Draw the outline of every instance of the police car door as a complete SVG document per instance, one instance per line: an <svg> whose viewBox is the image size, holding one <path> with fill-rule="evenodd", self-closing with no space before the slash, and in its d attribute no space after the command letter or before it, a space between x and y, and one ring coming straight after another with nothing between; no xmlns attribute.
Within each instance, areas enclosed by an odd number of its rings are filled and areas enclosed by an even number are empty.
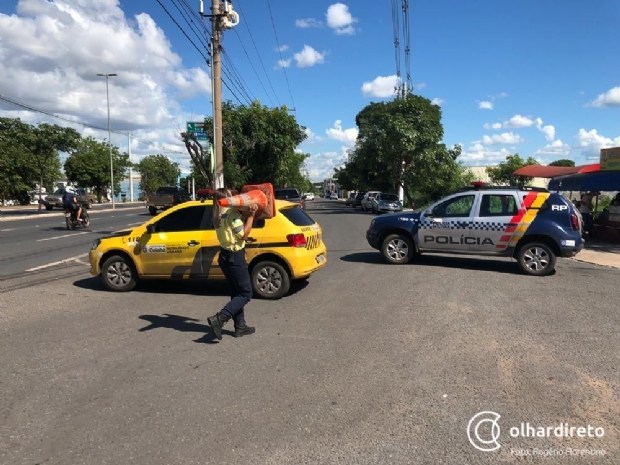
<svg viewBox="0 0 620 465"><path fill-rule="evenodd" d="M498 253L504 251L505 247L501 249L497 247L507 233L507 229L513 217L517 215L519 210L518 206L520 202L513 192L509 191L495 191L488 192L482 191L478 208L471 226L471 236L475 237L475 240L471 246L471 251L479 253Z"/></svg>
<svg viewBox="0 0 620 465"><path fill-rule="evenodd" d="M474 209L478 195L476 192L468 192L449 197L421 215L419 235L419 245L421 249L431 251L436 250L458 252L468 252L472 240L470 226Z"/></svg>

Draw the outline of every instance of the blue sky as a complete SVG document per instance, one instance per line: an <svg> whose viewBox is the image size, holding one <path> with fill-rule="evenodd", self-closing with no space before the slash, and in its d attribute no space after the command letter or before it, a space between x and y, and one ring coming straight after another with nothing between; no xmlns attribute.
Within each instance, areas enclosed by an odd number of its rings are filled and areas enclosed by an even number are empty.
<svg viewBox="0 0 620 465"><path fill-rule="evenodd" d="M409 2L410 71L415 93L434 100L442 107L445 144L463 144L463 161L469 165L488 165L503 160L510 152L535 157L544 163L560 158L571 158L579 164L595 162L601 147L620 145L620 63L617 58L620 46L615 33L620 16L620 3L608 0L586 4L572 0L562 2L540 1L503 2L446 0L441 2ZM87 0L10 0L0 4L0 69L0 93L30 105L86 122L106 126L105 84L92 75L96 72L116 72L120 75L111 85L114 126L120 131L133 131L141 141L131 148L137 158L160 148L186 167L188 157L178 142L178 129L188 121L211 113L210 72L201 56L155 0L104 0L89 8ZM391 2L352 1L341 3L326 1L240 0L233 4L241 19L236 28L225 32L223 45L228 56L223 65L230 74L232 61L249 95L265 104L286 104L311 134L300 149L313 155L306 166L314 181L325 177L344 159L356 136L355 115L369 102L389 99L396 70ZM175 4L183 8L183 0L160 0L181 26L187 26ZM401 22L401 76L406 79L404 36ZM114 135L113 142L126 147L126 136ZM106 138L104 132L82 128L85 133ZM280 67L278 45L285 48L281 54L288 67ZM45 117L19 113L35 122ZM269 7L273 15L278 42L274 34ZM16 109L0 105L3 114ZM197 11L198 0L186 1ZM188 28L187 33L198 45L198 40ZM224 97L235 99L225 87Z"/></svg>

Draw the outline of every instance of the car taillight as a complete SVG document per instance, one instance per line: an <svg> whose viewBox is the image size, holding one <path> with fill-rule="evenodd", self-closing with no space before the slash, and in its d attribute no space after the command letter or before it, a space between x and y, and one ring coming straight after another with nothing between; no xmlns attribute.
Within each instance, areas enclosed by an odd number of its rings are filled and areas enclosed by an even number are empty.
<svg viewBox="0 0 620 465"><path fill-rule="evenodd" d="M579 222L576 214L572 213L571 216L571 223L573 230L577 231L578 229L579 231Z"/></svg>
<svg viewBox="0 0 620 465"><path fill-rule="evenodd" d="M175 201L175 196L173 195L172 194L171 199L172 203L176 202Z"/></svg>
<svg viewBox="0 0 620 465"><path fill-rule="evenodd" d="M287 240L290 245L294 247L306 247L307 243L304 234L291 234L287 235Z"/></svg>

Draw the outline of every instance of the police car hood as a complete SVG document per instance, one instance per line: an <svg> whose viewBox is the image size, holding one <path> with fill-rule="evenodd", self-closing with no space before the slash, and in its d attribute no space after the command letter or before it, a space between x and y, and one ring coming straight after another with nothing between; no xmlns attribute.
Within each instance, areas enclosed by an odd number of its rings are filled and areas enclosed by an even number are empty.
<svg viewBox="0 0 620 465"><path fill-rule="evenodd" d="M421 211L414 212L410 211L408 212L388 213L377 216L374 220L375 221L383 223L391 223L389 222L397 223L405 221L410 222L418 222L421 215Z"/></svg>

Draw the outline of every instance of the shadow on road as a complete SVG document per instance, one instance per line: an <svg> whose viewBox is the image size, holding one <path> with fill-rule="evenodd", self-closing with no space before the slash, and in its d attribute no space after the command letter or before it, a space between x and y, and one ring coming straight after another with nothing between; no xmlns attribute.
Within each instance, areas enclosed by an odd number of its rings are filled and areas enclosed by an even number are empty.
<svg viewBox="0 0 620 465"><path fill-rule="evenodd" d="M465 270L482 271L527 276L520 272L515 261L508 261L500 259L495 260L491 259L474 258L459 256L445 256L430 254L416 257L411 263L411 265L431 267L460 269ZM392 266L383 259L382 255L378 252L362 252L342 256L340 260L351 263L363 263L377 265ZM556 274L555 270L551 275Z"/></svg>
<svg viewBox="0 0 620 465"><path fill-rule="evenodd" d="M205 334L198 339L193 340L197 343L214 344L218 342L211 328L206 324L201 324L197 323L199 320L183 316L165 313L163 316L157 315L141 315L139 318L150 323L149 325L142 328L138 331L143 332L162 328L175 330L181 332L196 332ZM234 332L223 329L221 334L225 335L234 336Z"/></svg>
<svg viewBox="0 0 620 465"><path fill-rule="evenodd" d="M162 280L146 280L138 283L133 292L138 292L154 294L186 295L203 296L230 296L230 291L225 281L198 281ZM90 290L101 292L111 292L104 286L99 277L90 277L75 281L73 285L80 288ZM304 289L308 284L308 280L296 280L291 283L290 289L285 298L291 296ZM258 299L256 295L253 298Z"/></svg>

